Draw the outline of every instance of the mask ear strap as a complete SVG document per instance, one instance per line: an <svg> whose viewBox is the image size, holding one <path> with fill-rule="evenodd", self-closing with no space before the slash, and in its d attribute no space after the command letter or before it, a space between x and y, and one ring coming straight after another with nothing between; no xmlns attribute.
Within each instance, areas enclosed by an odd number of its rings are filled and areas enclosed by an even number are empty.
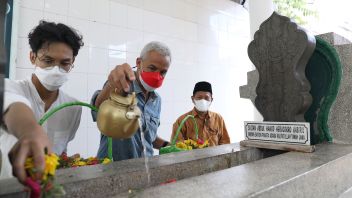
<svg viewBox="0 0 352 198"><path fill-rule="evenodd" d="M34 53L34 52L32 52L34 57L32 58L32 56L30 58L31 63L33 65L35 64L35 60L38 58L37 54ZM33 60L32 60L33 59Z"/></svg>
<svg viewBox="0 0 352 198"><path fill-rule="evenodd" d="M136 69L137 68L138 69L138 66L134 66L133 68L132 66L132 69ZM142 68L141 66L141 70L140 73L143 72ZM137 71L137 70L133 70L136 71Z"/></svg>

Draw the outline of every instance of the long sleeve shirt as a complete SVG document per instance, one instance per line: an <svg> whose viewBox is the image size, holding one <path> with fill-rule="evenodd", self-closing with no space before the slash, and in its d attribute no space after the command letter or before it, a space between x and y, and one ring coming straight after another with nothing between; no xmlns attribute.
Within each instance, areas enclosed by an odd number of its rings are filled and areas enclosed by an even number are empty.
<svg viewBox="0 0 352 198"><path fill-rule="evenodd" d="M192 115L195 117L199 131L198 138L204 140L208 140L210 146L214 146L224 144L230 144L230 139L223 118L218 114L214 112L208 111L205 117L202 118L194 108L192 111L186 113L179 117L173 125L173 131L171 137L171 142L176 134L177 129L181 123L184 118L188 115ZM195 126L193 121L190 117L182 127L178 136L176 142L185 140L190 139L196 140Z"/></svg>

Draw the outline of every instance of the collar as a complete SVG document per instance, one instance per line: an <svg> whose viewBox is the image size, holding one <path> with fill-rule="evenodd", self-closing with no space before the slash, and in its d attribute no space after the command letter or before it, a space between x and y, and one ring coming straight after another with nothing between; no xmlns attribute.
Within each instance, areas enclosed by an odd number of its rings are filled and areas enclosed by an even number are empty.
<svg viewBox="0 0 352 198"><path fill-rule="evenodd" d="M129 91L133 92L133 90L136 94L143 93L143 91L139 84L137 80L134 80L132 83L132 85L131 89L133 89Z"/></svg>
<svg viewBox="0 0 352 198"><path fill-rule="evenodd" d="M32 74L30 77L26 79L29 86L30 91L32 94L32 95L37 102L41 103L45 104L44 103L39 94L35 86L32 81Z"/></svg>
<svg viewBox="0 0 352 198"><path fill-rule="evenodd" d="M26 79L28 83L30 91L32 94L32 95L36 101L42 104L45 104L41 97L40 96L33 82L32 81L32 74L30 77ZM56 99L53 103L54 105L58 100L58 99L61 94L61 89L58 90L58 95Z"/></svg>
<svg viewBox="0 0 352 198"><path fill-rule="evenodd" d="M194 108L196 107L194 107L191 112L191 114L195 117L199 117L199 115L196 109ZM210 111L208 109L206 116L207 119L210 119L212 116Z"/></svg>

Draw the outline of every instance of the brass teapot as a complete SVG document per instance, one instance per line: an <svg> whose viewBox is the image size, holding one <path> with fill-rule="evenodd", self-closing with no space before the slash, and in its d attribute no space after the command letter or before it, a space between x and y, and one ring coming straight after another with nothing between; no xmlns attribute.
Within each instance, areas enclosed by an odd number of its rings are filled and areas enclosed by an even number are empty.
<svg viewBox="0 0 352 198"><path fill-rule="evenodd" d="M134 91L126 96L122 96L112 91L110 95L109 99L106 100L100 105L97 117L97 124L99 129L101 133L109 137L120 139L130 138L139 128L139 117L141 116L141 112L137 105L137 101L136 96Z"/></svg>

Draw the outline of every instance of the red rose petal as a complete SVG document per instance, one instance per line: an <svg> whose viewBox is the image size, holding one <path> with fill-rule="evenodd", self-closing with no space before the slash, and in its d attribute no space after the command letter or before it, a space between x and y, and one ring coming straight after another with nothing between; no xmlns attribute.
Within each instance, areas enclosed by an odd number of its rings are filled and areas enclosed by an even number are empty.
<svg viewBox="0 0 352 198"><path fill-rule="evenodd" d="M26 181L25 179L25 183L31 190L31 192L30 197L33 198L40 198L41 191L41 187L40 184L35 181L31 178L27 177Z"/></svg>

